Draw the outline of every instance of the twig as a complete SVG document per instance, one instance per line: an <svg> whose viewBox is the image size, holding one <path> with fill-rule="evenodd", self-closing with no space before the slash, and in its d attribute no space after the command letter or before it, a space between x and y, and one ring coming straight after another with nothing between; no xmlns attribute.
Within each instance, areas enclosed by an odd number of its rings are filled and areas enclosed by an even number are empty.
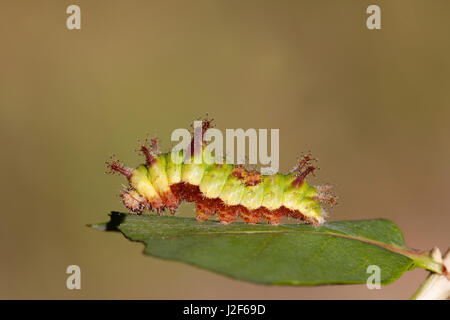
<svg viewBox="0 0 450 320"><path fill-rule="evenodd" d="M437 247L432 250L432 256L435 261L443 264L443 273L441 274L431 272L426 279L421 285L411 299L416 300L445 300L450 298L450 277L449 273L450 269L450 247L447 251L443 258L440 251Z"/></svg>

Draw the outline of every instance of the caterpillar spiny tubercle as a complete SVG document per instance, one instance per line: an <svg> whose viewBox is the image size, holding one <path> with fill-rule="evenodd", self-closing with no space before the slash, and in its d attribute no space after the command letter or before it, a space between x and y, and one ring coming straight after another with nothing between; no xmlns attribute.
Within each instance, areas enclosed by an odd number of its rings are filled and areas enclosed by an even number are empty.
<svg viewBox="0 0 450 320"><path fill-rule="evenodd" d="M249 171L242 167L229 164L204 163L196 164L192 161L185 163L183 149L176 153L179 161L173 161L171 152L163 154L159 152L158 144L156 139L152 139L149 147L145 142L139 150L144 154L146 163L133 169L127 168L115 159L107 164L111 171L123 174L128 180L130 187L120 194L123 203L133 214L142 214L146 209L153 210L159 215L167 208L173 215L182 201L195 202L196 208L196 219L203 222L217 213L220 222L224 224L232 223L239 217L247 223L256 224L263 218L272 225L278 225L283 217L291 217L305 221L315 226L320 225L324 220L323 203L335 203L335 197L329 193L330 186L319 186L315 187L308 184L305 178L316 169L311 163L311 158L308 154L302 158L299 163L291 173L283 174L263 175L256 171ZM203 135L211 125L211 121L207 120L203 123L201 140L204 144ZM212 155L207 153L203 145L201 149L203 159ZM191 160L194 156L194 138L191 143Z"/></svg>

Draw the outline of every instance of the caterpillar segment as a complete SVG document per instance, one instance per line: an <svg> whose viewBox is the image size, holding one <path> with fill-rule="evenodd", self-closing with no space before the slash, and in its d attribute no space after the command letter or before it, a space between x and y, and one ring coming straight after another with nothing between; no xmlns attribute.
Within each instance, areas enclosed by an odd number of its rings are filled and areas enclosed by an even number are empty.
<svg viewBox="0 0 450 320"><path fill-rule="evenodd" d="M133 214L141 214L148 209L160 214L167 208L173 215L182 201L195 202L197 221L204 221L216 215L222 224L232 223L240 218L245 222L251 224L259 223L263 219L273 225L278 225L283 217L289 217L305 221L315 226L320 225L324 220L323 204L335 204L336 198L331 194L329 186L314 187L307 183L306 177L316 169L311 164L311 156L304 156L292 173L285 174L263 175L255 171L247 171L244 167L227 164L216 164L212 162L213 155L207 152L204 147L200 147L202 163L195 163L194 158L200 156L192 153L189 163L185 158L183 150L164 154L159 153L157 144L153 139L150 148L142 145L141 150L147 162L133 169L126 168L117 161L112 161L108 165L112 172L117 172L122 174L129 180L130 188L120 194L123 203ZM206 131L203 127L202 134Z"/></svg>

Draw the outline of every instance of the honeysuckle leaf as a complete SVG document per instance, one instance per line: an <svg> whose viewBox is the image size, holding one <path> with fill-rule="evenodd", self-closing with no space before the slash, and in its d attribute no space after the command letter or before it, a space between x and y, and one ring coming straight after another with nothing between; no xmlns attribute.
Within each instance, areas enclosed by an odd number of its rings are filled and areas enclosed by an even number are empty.
<svg viewBox="0 0 450 320"><path fill-rule="evenodd" d="M388 284L396 280L406 271L418 266L438 273L442 273L442 265L432 260L429 253L421 253L406 247L401 231L393 222L383 219L328 222L317 228L304 224L288 224L276 226L262 224L252 225L241 223L223 225L215 221L198 222L192 218L150 215L135 215L112 212L108 223L89 225L93 228L106 231L119 231L129 240L142 242L145 246L144 253L155 257L183 262L241 280L264 284L281 285L309 285L365 283L373 270L368 270L368 266L378 266L380 271L381 284Z"/></svg>

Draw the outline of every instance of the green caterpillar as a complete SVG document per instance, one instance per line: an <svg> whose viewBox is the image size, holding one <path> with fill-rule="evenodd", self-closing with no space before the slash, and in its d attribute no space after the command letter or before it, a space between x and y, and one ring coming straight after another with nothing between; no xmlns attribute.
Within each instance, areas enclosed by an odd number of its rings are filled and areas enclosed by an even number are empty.
<svg viewBox="0 0 450 320"><path fill-rule="evenodd" d="M124 175L128 179L130 187L120 194L123 203L132 213L141 214L147 209L154 210L159 214L167 207L173 215L182 201L195 202L198 221L204 221L217 213L220 222L224 224L233 223L239 216L247 223L256 224L263 218L273 225L278 225L281 219L285 216L303 220L316 226L321 224L324 220L323 202L334 204L335 198L329 192L329 186L310 186L305 179L307 175L313 172L316 168L310 164L311 156L304 156L293 172L286 174L263 175L255 171L249 171L240 166L213 163L213 155L206 151L205 147L200 148L201 155L194 155L194 141L191 142L191 161L187 161L183 150L170 153L160 154L157 143L157 139L153 139L149 148L145 143L140 150L145 156L147 162L134 169L125 168L121 163L115 160L107 164L112 172L118 172ZM202 129L202 142L204 133L211 126L208 120ZM194 156L201 156L202 162L196 165L193 160Z"/></svg>

